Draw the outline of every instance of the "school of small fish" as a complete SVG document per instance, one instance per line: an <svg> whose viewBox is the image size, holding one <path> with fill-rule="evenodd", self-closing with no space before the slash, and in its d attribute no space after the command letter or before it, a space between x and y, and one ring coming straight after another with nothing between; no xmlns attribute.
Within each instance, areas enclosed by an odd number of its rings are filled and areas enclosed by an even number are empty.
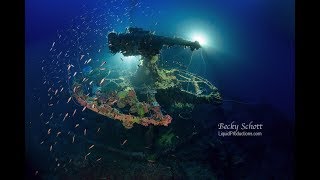
<svg viewBox="0 0 320 180"><path fill-rule="evenodd" d="M46 152L50 151L50 156L54 156L55 168L60 169L66 172L70 169L72 158L66 162L61 162L58 151L60 151L60 157L63 154L61 148L63 145L66 149L79 143L93 134L101 135L104 132L98 133L102 130L100 126L90 129L85 123L90 122L87 116L86 105L80 109L72 93L74 93L84 85L88 89L83 93L88 96L92 93L90 89L94 86L102 86L110 82L109 76L112 71L108 68L110 67L109 58L100 58L103 54L107 53L105 42L98 43L97 39L105 39L107 32L111 32L115 28L114 24L108 22L109 17L115 19L116 23L120 24L124 23L126 19L129 19L132 8L124 6L122 11L120 7L114 7L109 4L119 2L124 4L124 0L111 0L111 2L104 2L104 6L87 11L82 15L76 16L72 21L70 27L65 30L57 30L55 39L49 42L48 46L48 56L41 58L41 63L40 67L43 75L42 79L40 83L43 87L44 99L42 96L37 99L37 103L43 105L36 116L41 119L41 126L45 127L41 131L42 135L41 139L36 143L43 148ZM105 158L98 156L92 151L85 154L85 161L89 156L93 158L98 162ZM100 79L93 79L85 75L96 73L105 73ZM142 2L138 2L134 4L134 8L145 8ZM72 86L73 79L79 79L82 85ZM91 143L87 150L97 150L97 145ZM89 66L93 68L88 72L84 72L84 68ZM39 170L33 171L35 175L41 175ZM151 16L145 11L140 12L145 16ZM121 145L127 144L127 140L124 140ZM92 108L96 108L97 105L92 104ZM159 12L151 10L154 14ZM157 25L157 21L152 23ZM64 143L66 138L68 143ZM95 56L100 53L99 57ZM93 12L100 13L98 15Z"/></svg>

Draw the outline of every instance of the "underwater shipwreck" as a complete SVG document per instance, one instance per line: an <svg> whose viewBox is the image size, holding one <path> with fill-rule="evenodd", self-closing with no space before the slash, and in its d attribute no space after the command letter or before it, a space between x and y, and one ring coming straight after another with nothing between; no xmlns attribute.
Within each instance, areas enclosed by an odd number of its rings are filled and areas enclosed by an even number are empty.
<svg viewBox="0 0 320 180"><path fill-rule="evenodd" d="M162 108L165 108L167 112L173 111L177 108L192 108L197 104L205 103L218 105L222 103L222 99L218 89L207 80L201 77L184 70L174 69L165 69L158 66L159 53L163 46L181 46L195 50L201 48L198 41L193 42L178 38L172 38L155 35L140 28L135 28L129 27L126 33L118 34L114 32L108 33L108 44L110 51L114 54L121 53L125 56L141 56L139 67L135 74L121 74L117 72L108 73L100 72L99 68L90 70L83 78L74 79L73 86L73 95L79 104L93 111L109 118L121 121L124 127L128 129L133 127L134 124L139 124L145 126L153 125L154 126L168 126L173 119L170 115L163 112ZM86 95L85 91L90 93Z"/></svg>
<svg viewBox="0 0 320 180"><path fill-rule="evenodd" d="M107 173L112 177L137 176L141 178L159 178L182 177L186 176L171 162L175 162L172 158L181 160L178 154L180 148L195 143L193 139L199 139L208 132L200 120L196 122L192 116L193 109L197 109L197 105L205 104L217 107L222 104L222 98L217 88L210 82L204 78L181 68L165 68L159 65L159 56L162 48L178 47L187 48L193 51L200 49L201 45L196 41L192 42L181 38L174 38L157 35L141 28L129 27L125 33L109 32L108 37L108 48L112 54L120 53L124 56L139 56L137 71L101 70L101 65L94 68L90 66L84 68L81 76L75 76L71 82L71 96L68 101L72 98L76 104L80 105L84 114L88 114L86 128L95 127L102 123L94 121L94 113L110 119L103 120L106 124L98 130L99 136L90 137L87 132L83 135L70 134L73 138L72 143L76 142L75 137L85 146L94 147L95 156L92 151L85 154L85 161L81 155L73 156L72 161L74 165L73 169L75 174L87 177L92 177L92 171L99 176L102 172ZM203 177L214 177L208 168L204 168L197 164L193 164L194 171L201 169L207 173ZM73 175L68 175L54 167L54 170L60 172L58 177L73 177ZM148 166L144 172L136 171L138 166ZM72 76L71 68L68 64L68 77ZM111 163L119 162L119 167L115 169ZM104 164L99 166L100 170L96 171L98 160L100 165L104 159ZM116 121L120 121L124 128L117 126ZM188 148L183 151L190 151L194 148ZM104 143L104 138L111 142ZM195 172L190 171L189 177ZM92 157L92 164L88 163ZM93 113L88 113L87 108ZM119 62L123 59L119 57ZM135 166L130 168L126 166Z"/></svg>

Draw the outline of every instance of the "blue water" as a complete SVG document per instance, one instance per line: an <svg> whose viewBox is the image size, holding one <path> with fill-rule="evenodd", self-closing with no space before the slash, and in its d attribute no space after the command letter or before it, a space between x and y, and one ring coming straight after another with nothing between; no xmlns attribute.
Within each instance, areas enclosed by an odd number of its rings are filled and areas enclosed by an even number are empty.
<svg viewBox="0 0 320 180"><path fill-rule="evenodd" d="M140 27L152 31L159 35L176 36L192 40L196 36L203 38L205 42L201 51L197 51L193 55L190 71L205 77L217 87L226 101L222 107L224 114L220 117L226 119L255 120L265 123L267 128L271 125L278 126L279 132L288 122L292 128L295 113L294 88L295 60L294 53L295 49L294 24L294 0L266 0L262 1L246 0L239 1L233 0L226 1L210 0L185 1L181 0L172 1L168 0L154 1L141 0L91 1L65 1L61 0L51 1L45 0L41 1L27 0L25 5L26 11L25 47L26 57L26 150L28 162L28 173L33 176L36 170L46 177L55 177L54 171L48 167L55 161L48 150L55 139L46 136L48 128L45 124L53 111L58 116L61 112L63 117L66 111L72 114L74 108L78 108L75 120L82 123L81 118L85 118L83 126L90 126L86 119L98 119L92 114L79 115L82 109L74 104L65 103L69 96L66 82L67 76L66 69L69 62L76 65L75 59L63 62L51 62L52 55L57 56L62 50L61 59L67 48L73 49L68 54L77 53L78 49L70 47L76 43L66 40L62 42L71 42L58 44L58 36L73 38L67 30L76 29L77 33L85 32L86 25L78 27L83 21L80 16L95 19L87 25L99 33L80 42L84 47L90 45L96 52L101 48L101 55L91 55L97 58L109 58L107 46L107 33L113 30L117 32L125 32L125 27L132 26ZM64 104L60 103L51 108L48 93L49 86L44 85L45 77L50 80L56 76L63 79L62 86L55 84L51 89L66 89L58 97L54 97L55 102L60 99ZM283 177L280 171L290 160L281 160L281 154L276 153L276 145L265 148L272 152L276 160L271 160L266 166L278 161L283 163L275 172L274 177ZM188 65L190 58L190 53L182 52L173 59L170 53L162 52L170 59ZM75 122L68 122L60 127L61 132L67 132L74 127ZM198 116L209 121L213 118L211 112L203 110L206 114ZM266 173L261 171L244 176L257 177ZM56 42L57 52L49 52L53 42ZM283 172L290 177L290 167ZM289 147L282 147L283 152L290 151ZM45 148L39 144L45 138ZM266 134L272 134L270 129L266 129ZM229 100L241 102L235 105ZM134 65L124 64L129 69ZM133 11L126 11L130 6ZM283 141L292 140L283 138ZM56 67L57 72L52 71ZM58 72L59 68L64 71ZM256 140L249 143L254 144Z"/></svg>

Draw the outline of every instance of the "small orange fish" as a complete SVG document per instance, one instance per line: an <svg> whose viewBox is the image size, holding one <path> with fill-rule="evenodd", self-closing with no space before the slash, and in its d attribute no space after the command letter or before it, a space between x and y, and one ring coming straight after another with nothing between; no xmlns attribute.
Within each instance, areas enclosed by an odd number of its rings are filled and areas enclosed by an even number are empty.
<svg viewBox="0 0 320 180"><path fill-rule="evenodd" d="M66 113L63 120L64 121L68 115L68 113Z"/></svg>
<svg viewBox="0 0 320 180"><path fill-rule="evenodd" d="M125 140L124 141L121 145L124 145L127 141L127 139Z"/></svg>
<svg viewBox="0 0 320 180"><path fill-rule="evenodd" d="M86 105L82 110L82 112L86 109Z"/></svg>
<svg viewBox="0 0 320 180"><path fill-rule="evenodd" d="M105 80L105 78L103 78L100 82L100 86Z"/></svg>
<svg viewBox="0 0 320 180"><path fill-rule="evenodd" d="M85 159L87 159L87 155L88 157L91 153L90 151L85 157Z"/></svg>
<svg viewBox="0 0 320 180"><path fill-rule="evenodd" d="M105 61L99 66L102 67L105 63L106 65L106 61Z"/></svg>
<svg viewBox="0 0 320 180"><path fill-rule="evenodd" d="M61 134L61 132L57 132L56 138L57 137Z"/></svg>
<svg viewBox="0 0 320 180"><path fill-rule="evenodd" d="M74 116L77 110L78 109L75 109L72 115L73 116Z"/></svg>

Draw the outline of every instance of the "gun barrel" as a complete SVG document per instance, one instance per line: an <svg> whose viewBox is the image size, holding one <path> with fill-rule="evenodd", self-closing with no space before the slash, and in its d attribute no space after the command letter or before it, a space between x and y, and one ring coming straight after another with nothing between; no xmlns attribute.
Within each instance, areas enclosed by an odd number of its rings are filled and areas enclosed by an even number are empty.
<svg viewBox="0 0 320 180"><path fill-rule="evenodd" d="M140 28L129 28L127 33L123 33L119 34L112 32L108 34L108 38L109 48L112 53L116 53L121 52L124 56L139 55L152 56L160 53L160 51L165 44L170 47L176 45L180 46L189 47L192 51L201 47L198 41L193 42L185 40L181 38L173 38L162 36L154 35L148 31L144 31Z"/></svg>
<svg viewBox="0 0 320 180"><path fill-rule="evenodd" d="M164 45L172 46L177 45L181 46L190 47L191 50L193 51L193 50L201 48L201 46L198 41L194 41L194 42L182 39L183 38L173 38L158 36L163 39Z"/></svg>

